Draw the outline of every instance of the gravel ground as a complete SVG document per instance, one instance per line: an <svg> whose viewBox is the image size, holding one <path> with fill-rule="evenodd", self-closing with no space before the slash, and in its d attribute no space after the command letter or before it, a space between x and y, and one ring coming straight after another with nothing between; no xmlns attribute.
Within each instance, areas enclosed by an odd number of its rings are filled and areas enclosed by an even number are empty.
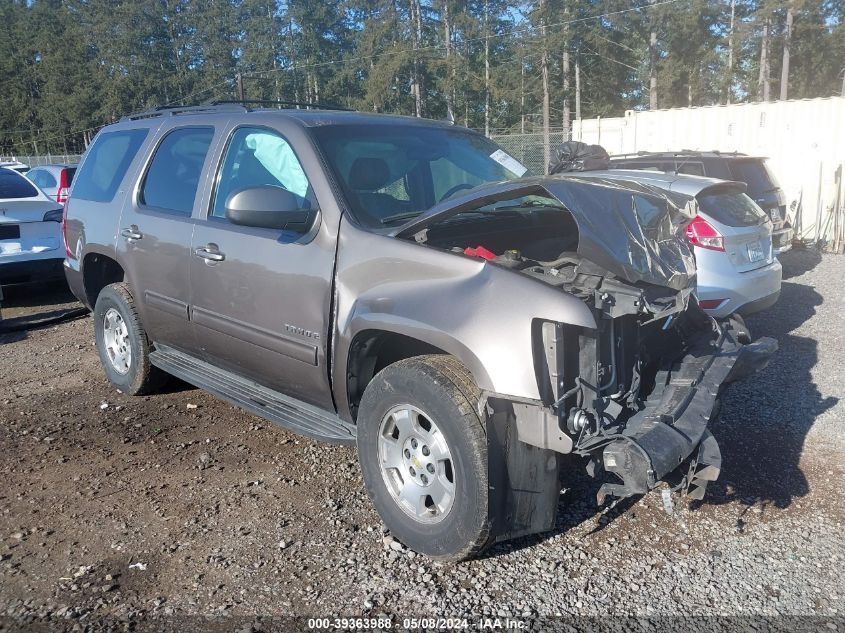
<svg viewBox="0 0 845 633"><path fill-rule="evenodd" d="M109 388L98 365L89 317L46 328L0 335L0 591L0 609L11 631L25 622L132 623L157 616L226 615L232 623L259 616L318 615L469 616L622 615L839 616L827 629L845 629L845 543L841 497L845 443L841 333L845 327L845 258L798 250L783 257L785 279L779 304L748 320L754 334L777 337L781 350L768 368L726 393L720 420L712 430L724 452L722 476L694 508L677 497L673 514L665 514L659 492L620 506L602 517L593 504L595 485L576 472L562 500L555 532L498 546L481 560L455 565L433 564L387 536L364 493L354 450L307 441L184 385L155 396L131 399ZM14 306L3 311L19 320L32 312ZM63 306L59 296L45 301Z"/></svg>

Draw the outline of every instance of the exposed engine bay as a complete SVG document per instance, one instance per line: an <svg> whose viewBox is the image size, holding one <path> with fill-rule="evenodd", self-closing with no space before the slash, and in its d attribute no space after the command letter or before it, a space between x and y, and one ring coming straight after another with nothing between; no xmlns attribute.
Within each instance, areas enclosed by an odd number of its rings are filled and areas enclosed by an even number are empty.
<svg viewBox="0 0 845 633"><path fill-rule="evenodd" d="M536 319L533 326L535 370L544 407L513 404L522 441L539 447L588 457L588 473L605 481L599 492L599 503L607 496L622 498L647 492L662 480L700 500L708 482L718 478L721 462L718 446L706 427L718 413L721 386L763 366L777 345L770 338L752 344L741 320L718 324L699 308L693 295L694 273L688 273L686 287L678 288L624 279L578 253L579 227L567 211L559 207L486 217L467 212L444 224L431 226L424 235L426 244L503 267L560 289L583 300L595 314L596 330Z"/></svg>

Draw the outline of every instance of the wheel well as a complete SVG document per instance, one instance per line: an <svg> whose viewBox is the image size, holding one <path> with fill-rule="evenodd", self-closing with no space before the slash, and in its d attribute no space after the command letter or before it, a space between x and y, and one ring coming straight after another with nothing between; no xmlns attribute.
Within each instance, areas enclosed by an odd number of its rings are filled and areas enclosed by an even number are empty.
<svg viewBox="0 0 845 633"><path fill-rule="evenodd" d="M116 261L106 256L95 253L91 253L85 256L82 267L85 292L89 305L93 308L102 289L109 284L122 281L125 275L124 270Z"/></svg>
<svg viewBox="0 0 845 633"><path fill-rule="evenodd" d="M358 406L366 388L376 374L389 365L404 359L429 354L447 354L442 349L414 338L392 332L369 330L357 334L350 347L347 369L347 394L353 419L357 417Z"/></svg>

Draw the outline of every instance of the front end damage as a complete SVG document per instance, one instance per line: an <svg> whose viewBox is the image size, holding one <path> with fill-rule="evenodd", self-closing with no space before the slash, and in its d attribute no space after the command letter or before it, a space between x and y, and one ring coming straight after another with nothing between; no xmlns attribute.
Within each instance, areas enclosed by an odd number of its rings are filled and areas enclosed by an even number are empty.
<svg viewBox="0 0 845 633"><path fill-rule="evenodd" d="M563 324L543 323L538 334L546 358L538 373L547 375L544 398L549 404L539 407L523 404L514 405L519 439L540 448L569 448L569 452L588 457L588 473L605 480L597 493L600 505L608 497L623 498L647 492L663 481L694 499L702 499L708 482L717 479L721 466L720 450L707 428L719 413L719 396L725 386L765 366L777 346L775 341L766 337L752 343L739 319L716 324L691 301L659 316L635 307L649 304L643 297L631 301L630 292L619 293L605 289L596 293L598 331L573 331ZM619 314L622 303L632 306L628 313Z"/></svg>
<svg viewBox="0 0 845 633"><path fill-rule="evenodd" d="M721 466L719 447L707 428L719 413L719 396L725 386L765 366L778 344L768 337L752 343L739 317L718 323L701 311L694 297L695 277L694 258L682 232L695 213L690 200L681 200L645 186L569 175L486 185L441 204L392 234L471 257L480 257L583 300L594 316L595 328L536 318L531 321L534 365L540 400L510 399L490 393L490 411L494 412L493 436L500 435L509 500L508 535L530 533L553 518L555 503L542 476L543 455L577 454L586 458L588 473L602 480L597 502L646 493L662 481L695 499L702 499L708 482L717 479ZM515 426L512 433L521 445L543 450L541 456L514 448L501 417L504 404ZM508 208L510 216L495 217L496 203L536 197ZM535 198L557 201L556 213L569 219L559 223ZM512 481L524 471L536 472L532 481ZM531 210L509 225L507 218L530 206ZM536 495L522 494L534 486Z"/></svg>

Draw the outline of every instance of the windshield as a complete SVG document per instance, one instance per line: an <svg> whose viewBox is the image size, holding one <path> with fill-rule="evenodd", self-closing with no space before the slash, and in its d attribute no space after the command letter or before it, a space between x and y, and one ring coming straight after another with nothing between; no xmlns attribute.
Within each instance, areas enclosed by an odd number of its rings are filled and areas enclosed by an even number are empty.
<svg viewBox="0 0 845 633"><path fill-rule="evenodd" d="M702 211L716 221L728 226L741 227L757 225L763 223L768 217L745 193L737 192L724 192L708 195L699 196L699 204Z"/></svg>
<svg viewBox="0 0 845 633"><path fill-rule="evenodd" d="M380 229L401 224L451 196L484 183L508 180L527 175L528 170L494 143L481 135L457 128L428 127L415 125L352 124L326 126L313 129L313 134L328 163L339 181L354 216L364 226Z"/></svg>

